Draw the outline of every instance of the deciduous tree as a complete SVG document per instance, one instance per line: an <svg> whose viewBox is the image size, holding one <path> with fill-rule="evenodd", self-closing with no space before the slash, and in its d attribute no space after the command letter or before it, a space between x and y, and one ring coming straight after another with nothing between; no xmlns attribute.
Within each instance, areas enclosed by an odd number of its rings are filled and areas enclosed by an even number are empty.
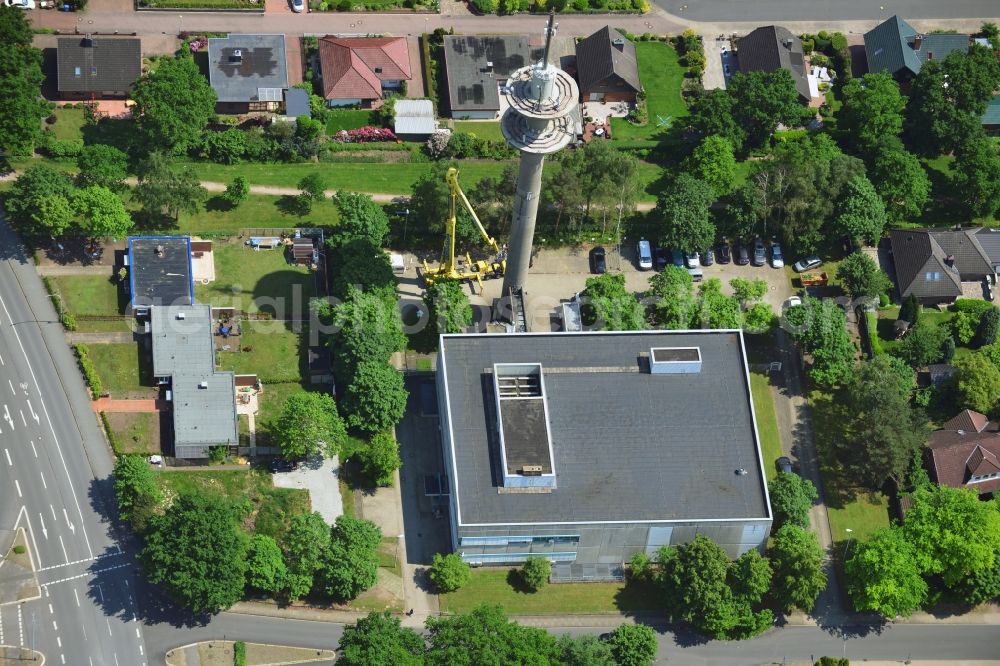
<svg viewBox="0 0 1000 666"><path fill-rule="evenodd" d="M846 584L849 596L856 610L877 612L890 619L909 615L921 605L927 596L928 587L921 573L914 547L907 539L899 527L880 529L866 541L857 541L845 564Z"/></svg>
<svg viewBox="0 0 1000 666"><path fill-rule="evenodd" d="M216 614L243 598L247 565L248 538L238 524L234 509L219 497L203 494L181 493L163 515L153 517L139 559L148 581L163 587L179 602L196 614Z"/></svg>
<svg viewBox="0 0 1000 666"><path fill-rule="evenodd" d="M853 298L876 298L890 289L892 285L891 281L872 258L863 252L854 252L838 265L836 276L841 283L845 291Z"/></svg>
<svg viewBox="0 0 1000 666"><path fill-rule="evenodd" d="M318 512L294 515L285 536L285 560L287 568L287 574L285 578L285 589L288 599L293 601L306 595L314 586L317 573L323 565L330 543L330 529Z"/></svg>
<svg viewBox="0 0 1000 666"><path fill-rule="evenodd" d="M73 212L70 203L75 189L69 175L46 164L39 164L30 167L21 174L13 184L4 202L7 213L14 224L21 232L32 235L46 235L57 237L66 232L73 222Z"/></svg>
<svg viewBox="0 0 1000 666"><path fill-rule="evenodd" d="M758 604L771 587L772 569L767 559L763 558L756 549L751 549L731 563L727 575L727 580L734 596L753 604Z"/></svg>
<svg viewBox="0 0 1000 666"><path fill-rule="evenodd" d="M79 226L84 233L92 237L104 237L121 238L125 236L133 225L132 219L119 196L107 188L100 186L91 186L74 191L71 202L73 210L80 219Z"/></svg>
<svg viewBox="0 0 1000 666"><path fill-rule="evenodd" d="M643 308L634 295L625 290L624 274L605 273L587 279L585 288L581 293L582 309L582 317L584 325L607 331L640 330L645 327Z"/></svg>
<svg viewBox="0 0 1000 666"><path fill-rule="evenodd" d="M925 322L916 325L910 330L898 349L898 354L914 368L919 368L939 361L942 356L942 349L946 339L950 337L948 331L942 327Z"/></svg>
<svg viewBox="0 0 1000 666"><path fill-rule="evenodd" d="M368 433L388 431L394 427L402 417L405 410L408 393L404 386L402 374L389 364L380 361L366 360L359 363L345 392L342 404L349 426Z"/></svg>
<svg viewBox="0 0 1000 666"><path fill-rule="evenodd" d="M522 626L507 619L501 607L482 605L465 614L458 614L447 617L431 617L427 619L428 643L425 660L426 666L479 666L485 664L549 664L557 655L555 638L543 629Z"/></svg>
<svg viewBox="0 0 1000 666"><path fill-rule="evenodd" d="M740 153L743 149L743 144L747 137L746 131L734 117L734 98L724 89L714 89L695 97L691 105L687 122L697 135L703 138L713 136L718 136L728 141L735 152Z"/></svg>
<svg viewBox="0 0 1000 666"><path fill-rule="evenodd" d="M872 167L871 178L876 190L884 202L887 216L890 221L897 223L919 217L930 194L931 184L926 172L918 159L910 153L903 150L891 150L879 154L875 157Z"/></svg>
<svg viewBox="0 0 1000 666"><path fill-rule="evenodd" d="M788 70L779 69L772 72L756 71L746 73L740 72L734 73L726 89L733 99L733 114L737 122L748 131L747 143L751 148L762 146L776 130L779 124L791 127L800 124L804 114L794 82Z"/></svg>
<svg viewBox="0 0 1000 666"><path fill-rule="evenodd" d="M1000 156L995 145L980 131L974 133L959 144L952 170L952 180L957 194L971 216L976 217L990 216L1000 208Z"/></svg>
<svg viewBox="0 0 1000 666"><path fill-rule="evenodd" d="M862 152L870 153L888 137L899 137L903 126L903 113L906 103L894 78L887 72L865 74L863 78L854 78L847 82L842 91L844 102L841 112L840 121L854 145Z"/></svg>
<svg viewBox="0 0 1000 666"><path fill-rule="evenodd" d="M577 636L572 636L564 634L557 639L556 650L560 666L618 666L613 654L611 646L609 642L599 640L596 636L588 634Z"/></svg>
<svg viewBox="0 0 1000 666"><path fill-rule="evenodd" d="M621 624L612 633L609 640L616 663L620 666L651 666L656 656L658 648L655 631L651 627L641 624Z"/></svg>
<svg viewBox="0 0 1000 666"><path fill-rule="evenodd" d="M337 518L330 534L330 545L324 556L320 573L320 578L324 591L333 598L344 601L353 599L376 583L379 561L377 550L383 537L381 531L373 522L342 515Z"/></svg>
<svg viewBox="0 0 1000 666"><path fill-rule="evenodd" d="M167 214L176 221L180 213L197 214L209 193L202 187L195 171L190 168L174 169L165 155L161 153L152 153L139 165L138 172L139 183L133 192L133 199L137 201L148 214L153 215Z"/></svg>
<svg viewBox="0 0 1000 666"><path fill-rule="evenodd" d="M238 174L228 186L222 196L230 205L234 207L238 206L248 198L250 193L250 184L246 177Z"/></svg>
<svg viewBox="0 0 1000 666"><path fill-rule="evenodd" d="M693 279L686 269L668 264L662 271L655 274L650 278L650 290L644 299L648 305L651 320L655 327L665 329L684 329L691 328L698 309L698 304L694 294Z"/></svg>
<svg viewBox="0 0 1000 666"><path fill-rule="evenodd" d="M123 191L126 187L125 183L128 167L128 156L120 150L112 146L101 144L92 144L84 147L77 159L77 165L80 170L78 178L79 184L84 187L96 185L118 192Z"/></svg>
<svg viewBox="0 0 1000 666"><path fill-rule="evenodd" d="M264 534L255 534L251 539L248 552L247 584L252 587L274 597L281 593L285 586L287 574L287 570L281 549L272 537Z"/></svg>
<svg viewBox="0 0 1000 666"><path fill-rule="evenodd" d="M886 223L885 206L869 179L860 173L850 180L844 188L838 200L833 220L834 228L837 232L856 240L862 240L870 245L876 245L881 236Z"/></svg>
<svg viewBox="0 0 1000 666"><path fill-rule="evenodd" d="M551 574L551 562L546 558L542 556L530 556L524 563L520 571L521 580L528 589L534 592L540 590L549 582L549 578Z"/></svg>
<svg viewBox="0 0 1000 666"><path fill-rule="evenodd" d="M9 6L0 7L0 88L5 92L0 98L0 153L21 156L29 156L41 136L41 122L50 107L40 95L40 90L44 77L41 69L42 51L32 47L32 34L26 11Z"/></svg>
<svg viewBox="0 0 1000 666"><path fill-rule="evenodd" d="M660 197L657 204L656 213L663 225L660 235L661 245L678 249L685 253L699 252L710 246L715 239L716 229L711 217L710 208L718 196L709 183L697 179L686 173L681 173Z"/></svg>
<svg viewBox="0 0 1000 666"><path fill-rule="evenodd" d="M467 331L472 324L473 314L470 302L461 283L453 280L439 280L426 290L425 300L430 316L428 326L433 328L433 333L458 333Z"/></svg>
<svg viewBox="0 0 1000 666"><path fill-rule="evenodd" d="M388 487L393 485L394 472L400 468L402 464L399 451L399 445L391 432L376 433L368 443L368 445L361 450L359 455L365 474L371 477L377 486Z"/></svg>
<svg viewBox="0 0 1000 666"><path fill-rule="evenodd" d="M331 339L335 357L334 368L337 379L345 383L350 381L358 364L368 360L388 363L392 354L405 348L406 338L402 330L402 323L399 308L395 301L390 301L377 291L365 291L349 288L346 300L333 308L333 324L336 332Z"/></svg>
<svg viewBox="0 0 1000 666"><path fill-rule="evenodd" d="M333 198L333 202L339 213L339 221L332 233L333 243L340 245L357 238L364 238L377 247L381 247L384 242L389 230L389 220L381 206L374 202L371 196L364 194L338 191Z"/></svg>
<svg viewBox="0 0 1000 666"><path fill-rule="evenodd" d="M401 620L387 611L380 613L372 612L352 625L345 626L338 646L339 656L337 663L341 666L419 666L423 663L424 641L422 636L412 629L401 627Z"/></svg>
<svg viewBox="0 0 1000 666"><path fill-rule="evenodd" d="M458 553L451 553L444 555L439 553L434 555L428 573L429 578L438 590L444 593L452 592L462 587L471 580L471 568L461 557Z"/></svg>
<svg viewBox="0 0 1000 666"><path fill-rule="evenodd" d="M327 393L311 392L301 392L288 396L282 406L281 411L269 428L272 437L281 449L283 456L289 459L298 459L313 456L320 453L331 455L337 452L346 440L346 429L333 400Z"/></svg>
<svg viewBox="0 0 1000 666"><path fill-rule="evenodd" d="M148 509L159 503L163 498L156 481L155 475L147 459L143 456L127 454L118 457L115 462L114 471L114 487L121 521L132 521L134 526L138 517L146 523L150 515Z"/></svg>
<svg viewBox="0 0 1000 666"><path fill-rule="evenodd" d="M714 191L717 196L724 196L730 193L734 187L736 176L736 163L732 144L726 139L720 136L715 135L705 137L684 163L684 171L699 180L708 184Z"/></svg>
<svg viewBox="0 0 1000 666"><path fill-rule="evenodd" d="M823 301L807 297L800 306L791 307L786 313L785 324L793 337L802 344L805 350L812 355L812 364L810 368L810 377L819 384L829 387L842 383L850 376L853 370L855 350L846 329L846 316L841 308L831 300Z"/></svg>
<svg viewBox="0 0 1000 666"><path fill-rule="evenodd" d="M137 125L150 150L180 153L198 144L204 127L215 112L216 94L192 57L186 56L163 60L155 71L142 75L133 86L132 97L135 102L134 116L137 120Z"/></svg>
<svg viewBox="0 0 1000 666"><path fill-rule="evenodd" d="M827 586L827 578L823 570L824 551L820 546L815 534L793 524L786 524L777 530L773 535L768 554L774 572L772 594L779 606L787 612L795 608L811 611L819 594Z"/></svg>
<svg viewBox="0 0 1000 666"><path fill-rule="evenodd" d="M812 482L794 473L779 472L777 476L768 483L768 490L774 517L774 528L787 524L797 525L804 528L809 526L809 513L814 502L818 501L818 492Z"/></svg>
<svg viewBox="0 0 1000 666"><path fill-rule="evenodd" d="M983 413L989 413L993 411L1000 396L1000 370L982 354L976 353L956 360L954 364L958 371L958 393L961 406Z"/></svg>

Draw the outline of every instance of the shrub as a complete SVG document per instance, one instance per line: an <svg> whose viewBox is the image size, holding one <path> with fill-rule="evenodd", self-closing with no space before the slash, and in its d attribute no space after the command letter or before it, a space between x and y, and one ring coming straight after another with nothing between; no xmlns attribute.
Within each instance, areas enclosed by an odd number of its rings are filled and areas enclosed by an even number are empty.
<svg viewBox="0 0 1000 666"><path fill-rule="evenodd" d="M112 428L106 412L100 412L100 417L109 445L116 456L121 456L123 453L120 440L115 432Z"/></svg>
<svg viewBox="0 0 1000 666"><path fill-rule="evenodd" d="M629 559L629 575L632 580L639 581L644 581L651 575L651 558L643 551L638 551Z"/></svg>
<svg viewBox="0 0 1000 666"><path fill-rule="evenodd" d="M234 666L246 666L247 662L246 647L246 643L243 641L236 641L234 644Z"/></svg>
<svg viewBox="0 0 1000 666"><path fill-rule="evenodd" d="M994 306L985 312L981 319L975 335L975 346L980 347L990 345L996 342L998 331L1000 327L1000 309Z"/></svg>
<svg viewBox="0 0 1000 666"><path fill-rule="evenodd" d="M25 553L27 548L23 545L19 544L13 547L13 552L16 554L20 555Z"/></svg>
<svg viewBox="0 0 1000 666"><path fill-rule="evenodd" d="M435 554L428 574L431 581L439 591L446 593L456 591L471 580L471 567L456 553L451 553L447 555Z"/></svg>
<svg viewBox="0 0 1000 666"><path fill-rule="evenodd" d="M93 399L98 399L103 392L103 386L99 375L88 354L88 348L82 344L77 344L75 347L80 367L86 381L90 387Z"/></svg>
<svg viewBox="0 0 1000 666"><path fill-rule="evenodd" d="M53 158L57 159L66 158L75 158L81 153L84 147L84 143L82 139L71 139L67 140L50 140L45 147L45 151Z"/></svg>
<svg viewBox="0 0 1000 666"><path fill-rule="evenodd" d="M539 556L529 556L521 568L520 575L523 585L533 592L541 589L549 582L549 578L551 574L551 563L547 558Z"/></svg>
<svg viewBox="0 0 1000 666"><path fill-rule="evenodd" d="M208 458L211 463L223 463L228 456L228 447L225 445L218 445L209 447L209 453Z"/></svg>

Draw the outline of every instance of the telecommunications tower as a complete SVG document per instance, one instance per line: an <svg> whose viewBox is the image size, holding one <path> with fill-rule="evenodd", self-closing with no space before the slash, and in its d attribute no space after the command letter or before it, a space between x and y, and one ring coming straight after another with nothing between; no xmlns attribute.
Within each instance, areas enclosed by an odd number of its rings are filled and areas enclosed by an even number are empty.
<svg viewBox="0 0 1000 666"><path fill-rule="evenodd" d="M506 320L511 320L512 298L522 292L528 273L541 188L543 164L546 155L557 152L575 139L577 132L576 123L571 116L578 103L579 89L573 78L550 62L550 47L555 32L554 13L550 13L546 28L544 54L541 62L521 68L510 75L503 90L509 105L501 119L501 130L508 144L521 151L506 269L502 288L500 309Z"/></svg>

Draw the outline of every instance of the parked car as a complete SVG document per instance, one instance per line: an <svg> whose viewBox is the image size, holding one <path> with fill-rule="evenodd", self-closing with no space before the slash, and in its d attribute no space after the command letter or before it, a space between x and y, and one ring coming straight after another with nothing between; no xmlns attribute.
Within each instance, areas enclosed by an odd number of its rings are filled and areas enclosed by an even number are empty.
<svg viewBox="0 0 1000 666"><path fill-rule="evenodd" d="M671 254L668 248L662 247L656 247L654 253L656 270L661 271L671 262Z"/></svg>
<svg viewBox="0 0 1000 666"><path fill-rule="evenodd" d="M792 465L790 459L786 456L780 456L776 461L777 466L780 472L789 473L794 473Z"/></svg>
<svg viewBox="0 0 1000 666"><path fill-rule="evenodd" d="M6 6L20 9L29 10L35 9L35 0L4 0L4 3Z"/></svg>
<svg viewBox="0 0 1000 666"><path fill-rule="evenodd" d="M693 281L694 282L701 282L704 276L703 270L699 267L694 268L688 268L687 270Z"/></svg>
<svg viewBox="0 0 1000 666"><path fill-rule="evenodd" d="M301 13L304 9L304 0L291 0L292 11L296 13Z"/></svg>
<svg viewBox="0 0 1000 666"><path fill-rule="evenodd" d="M682 252L676 248L671 251L671 256L672 264L676 267L684 268L684 262L684 256Z"/></svg>
<svg viewBox="0 0 1000 666"><path fill-rule="evenodd" d="M719 264L729 264L731 260L731 250L729 245L725 242L721 242L717 245L715 253L716 259Z"/></svg>
<svg viewBox="0 0 1000 666"><path fill-rule="evenodd" d="M641 270L649 270L653 268L653 262L651 246L648 240L643 239L638 242L637 248L638 258L638 265Z"/></svg>
<svg viewBox="0 0 1000 666"><path fill-rule="evenodd" d="M800 296L794 295L786 300L783 305L783 310L787 311L789 309L796 306L802 305L802 300Z"/></svg>
<svg viewBox="0 0 1000 666"><path fill-rule="evenodd" d="M753 244L752 265L758 267L766 265L766 249L763 240L758 237L754 239Z"/></svg>
<svg viewBox="0 0 1000 666"><path fill-rule="evenodd" d="M686 264L687 268L691 269L699 267L699 252L693 252L686 255Z"/></svg>
<svg viewBox="0 0 1000 666"><path fill-rule="evenodd" d="M591 272L597 274L601 274L605 273L607 269L606 264L606 256L605 249L599 246L594 248L589 252L590 268Z"/></svg>
<svg viewBox="0 0 1000 666"><path fill-rule="evenodd" d="M281 458L274 458L269 465L270 472L287 472L292 471L297 468L297 463Z"/></svg>
<svg viewBox="0 0 1000 666"><path fill-rule="evenodd" d="M793 270L799 273L815 269L823 264L822 260L817 256L811 255L798 260L793 266Z"/></svg>
<svg viewBox="0 0 1000 666"><path fill-rule="evenodd" d="M714 250L710 247L703 251L700 255L701 264L704 266L712 266L714 262Z"/></svg>
<svg viewBox="0 0 1000 666"><path fill-rule="evenodd" d="M773 268L781 268L784 266L783 255L780 245L776 242L772 242L771 247L771 259Z"/></svg>
<svg viewBox="0 0 1000 666"><path fill-rule="evenodd" d="M750 263L749 250L745 242L737 242L735 249L735 255L734 262L738 265L746 265Z"/></svg>

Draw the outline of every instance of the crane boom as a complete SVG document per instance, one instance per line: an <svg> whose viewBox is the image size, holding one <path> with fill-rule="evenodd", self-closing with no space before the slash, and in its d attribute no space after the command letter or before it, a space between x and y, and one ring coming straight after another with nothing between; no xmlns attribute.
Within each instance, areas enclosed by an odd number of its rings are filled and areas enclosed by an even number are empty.
<svg viewBox="0 0 1000 666"><path fill-rule="evenodd" d="M456 195L460 198L465 208L472 218L480 234L484 240L493 250L499 254L501 250L497 242L486 230L461 187L458 181L458 170L453 167L449 167L447 174L447 180L450 190L452 199L451 208L451 214L453 219L456 213L455 206L455 201Z"/></svg>

